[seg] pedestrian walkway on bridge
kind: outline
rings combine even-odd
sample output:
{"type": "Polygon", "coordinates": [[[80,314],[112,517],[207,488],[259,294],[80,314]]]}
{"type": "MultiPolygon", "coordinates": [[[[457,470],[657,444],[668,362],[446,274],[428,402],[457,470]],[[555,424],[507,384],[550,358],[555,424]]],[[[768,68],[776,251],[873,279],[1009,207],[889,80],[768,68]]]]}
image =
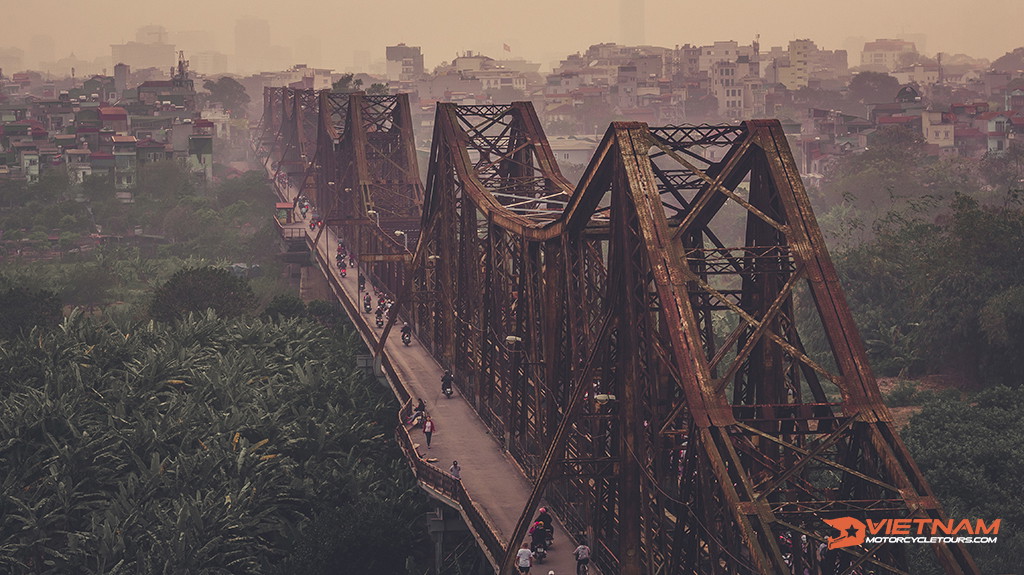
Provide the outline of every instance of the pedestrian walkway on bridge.
{"type": "MultiPolygon", "coordinates": [[[[447,471],[454,460],[461,465],[461,483],[479,513],[490,526],[501,545],[518,548],[521,542],[509,542],[525,503],[529,498],[533,487],[523,471],[489,432],[472,407],[458,393],[459,378],[456,373],[456,393],[450,400],[441,394],[441,377],[444,369],[414,337],[411,346],[403,346],[397,328],[385,343],[384,354],[398,380],[388,382],[402,401],[403,387],[414,401],[421,397],[437,427],[429,450],[421,429],[408,430],[415,452],[420,467],[425,463],[436,469],[431,475],[454,480],[447,471]]],[[[373,350],[376,346],[384,329],[373,327],[373,313],[362,313],[362,294],[358,288],[358,270],[350,268],[343,279],[333,263],[338,243],[334,231],[327,227],[315,248],[313,258],[328,275],[329,283],[366,343],[373,350]]],[[[554,545],[543,564],[536,564],[530,574],[546,575],[551,570],[557,575],[576,573],[572,552],[577,545],[555,518],[554,545]]],[[[285,235],[292,235],[302,229],[311,245],[319,229],[310,230],[308,220],[301,221],[283,226],[285,235]]],[[[434,496],[457,508],[464,507],[443,492],[439,492],[429,480],[420,476],[420,485],[434,496]]],[[[471,530],[476,531],[467,515],[473,510],[459,509],[471,530]]],[[[373,294],[376,288],[367,281],[366,290],[373,294]]],[[[474,532],[479,542],[488,535],[474,532]]],[[[295,191],[291,188],[288,202],[293,200],[295,191]]],[[[596,573],[596,567],[591,563],[591,573],[596,573]]],[[[490,558],[500,563],[501,556],[490,558]]]]}

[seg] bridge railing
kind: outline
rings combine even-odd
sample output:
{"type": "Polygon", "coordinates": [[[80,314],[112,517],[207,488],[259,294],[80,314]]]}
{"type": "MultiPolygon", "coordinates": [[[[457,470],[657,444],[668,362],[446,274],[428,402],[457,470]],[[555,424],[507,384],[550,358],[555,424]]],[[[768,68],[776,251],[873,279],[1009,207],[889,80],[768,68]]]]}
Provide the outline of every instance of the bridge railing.
{"type": "MultiPolygon", "coordinates": [[[[498,565],[504,556],[505,548],[498,536],[499,531],[481,512],[477,504],[470,496],[460,480],[420,457],[404,422],[411,413],[412,394],[399,377],[387,354],[381,354],[380,366],[401,406],[398,412],[398,421],[395,431],[396,439],[417,479],[421,484],[457,505],[472,532],[482,545],[482,549],[493,565],[498,565]]],[[[352,320],[354,326],[368,346],[374,348],[376,341],[376,335],[362,316],[355,304],[346,296],[339,279],[332,273],[329,261],[316,246],[311,245],[311,255],[324,274],[333,292],[352,320]]],[[[280,227],[282,232],[287,228],[280,227]]]]}
{"type": "MultiPolygon", "coordinates": [[[[481,512],[462,484],[461,480],[446,472],[422,458],[416,448],[408,428],[405,423],[412,413],[412,397],[407,397],[398,413],[398,423],[395,430],[396,440],[403,451],[417,479],[421,484],[445,497],[460,508],[469,527],[476,537],[482,544],[483,550],[493,565],[499,564],[505,552],[505,547],[497,536],[498,531],[481,512]]],[[[383,367],[394,376],[390,362],[385,359],[383,367]]],[[[408,392],[395,376],[393,380],[408,396],[408,392]]]]}

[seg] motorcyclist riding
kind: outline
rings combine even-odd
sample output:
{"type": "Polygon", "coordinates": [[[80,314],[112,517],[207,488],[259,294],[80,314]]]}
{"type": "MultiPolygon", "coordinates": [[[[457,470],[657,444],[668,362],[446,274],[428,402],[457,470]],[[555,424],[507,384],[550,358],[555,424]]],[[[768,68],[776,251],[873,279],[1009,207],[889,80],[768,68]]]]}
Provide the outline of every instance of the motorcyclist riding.
{"type": "Polygon", "coordinates": [[[453,391],[452,387],[453,385],[454,377],[450,369],[446,369],[441,379],[441,387],[442,393],[448,397],[452,395],[453,391]]]}
{"type": "Polygon", "coordinates": [[[538,559],[543,560],[543,556],[546,555],[547,539],[547,535],[545,525],[540,521],[536,521],[530,529],[529,533],[531,536],[531,544],[530,549],[538,559]]]}
{"type": "Polygon", "coordinates": [[[546,535],[545,548],[550,547],[553,539],[553,530],[552,517],[546,507],[540,507],[536,522],[542,525],[546,535]]]}

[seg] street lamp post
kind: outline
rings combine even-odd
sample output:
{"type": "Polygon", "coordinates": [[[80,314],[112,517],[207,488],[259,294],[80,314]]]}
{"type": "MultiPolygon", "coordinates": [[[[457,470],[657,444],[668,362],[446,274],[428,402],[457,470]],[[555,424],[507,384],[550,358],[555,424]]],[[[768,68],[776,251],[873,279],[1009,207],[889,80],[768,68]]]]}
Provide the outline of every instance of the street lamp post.
{"type": "Polygon", "coordinates": [[[402,237],[404,241],[404,248],[407,253],[409,251],[408,240],[408,234],[401,230],[397,230],[393,233],[398,237],[402,237]]]}
{"type": "Polygon", "coordinates": [[[380,227],[379,217],[379,213],[377,211],[373,210],[367,210],[367,215],[372,217],[375,218],[376,223],[377,227],[380,227]]]}

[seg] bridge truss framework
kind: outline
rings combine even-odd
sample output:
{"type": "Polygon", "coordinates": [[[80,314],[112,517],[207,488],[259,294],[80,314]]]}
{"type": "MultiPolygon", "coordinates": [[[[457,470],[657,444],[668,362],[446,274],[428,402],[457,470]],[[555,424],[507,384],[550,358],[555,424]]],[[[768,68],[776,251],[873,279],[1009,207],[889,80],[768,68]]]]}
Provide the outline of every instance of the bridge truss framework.
{"type": "MultiPolygon", "coordinates": [[[[562,177],[531,104],[437,107],[426,188],[419,184],[408,104],[404,96],[304,95],[285,89],[268,89],[255,147],[325,212],[325,222],[353,241],[361,260],[378,266],[372,274],[400,297],[397,309],[439,361],[456,372],[458,388],[535,484],[510,543],[478,532],[486,555],[506,573],[542,495],[570,530],[587,536],[602,572],[629,575],[795,573],[819,567],[815,551],[829,534],[826,517],[945,519],[945,514],[898,435],[867,362],[867,357],[781,127],[776,121],[750,121],[737,125],[652,128],[640,123],[612,123],[575,189],[562,177]],[[392,231],[416,228],[415,254],[405,254],[392,231]],[[827,343],[825,353],[809,352],[800,333],[827,343]]],[[[907,573],[907,559],[899,545],[838,548],[832,573],[907,573]]],[[[947,573],[979,573],[963,545],[935,544],[935,557],[947,573]]],[[[419,479],[443,481],[443,471],[423,469],[419,479]]],[[[450,481],[436,490],[458,490],[450,481]]]]}

